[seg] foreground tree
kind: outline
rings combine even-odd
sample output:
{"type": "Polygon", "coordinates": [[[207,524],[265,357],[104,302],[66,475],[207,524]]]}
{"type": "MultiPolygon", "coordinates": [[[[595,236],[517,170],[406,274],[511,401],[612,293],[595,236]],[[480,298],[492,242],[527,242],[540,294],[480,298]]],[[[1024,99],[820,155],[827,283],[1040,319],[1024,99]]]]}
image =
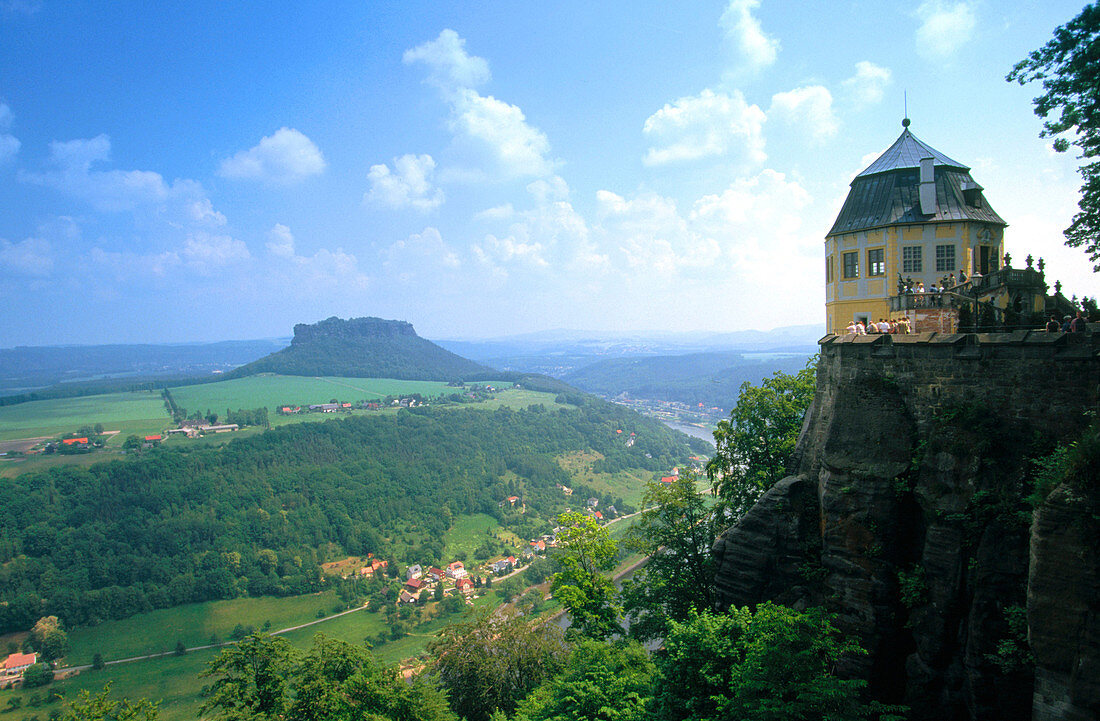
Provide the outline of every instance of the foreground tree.
{"type": "Polygon", "coordinates": [[[724,513],[738,519],[769,489],[786,475],[788,462],[794,449],[802,423],[815,391],[814,358],[807,366],[793,375],[777,371],[758,386],[742,383],[737,403],[728,420],[720,421],[714,433],[716,452],[706,467],[706,473],[722,503],[724,513]]]}
{"type": "Polygon", "coordinates": [[[86,690],[80,692],[80,696],[68,705],[62,717],[63,721],[156,721],[160,718],[157,705],[144,699],[132,703],[129,699],[114,700],[110,698],[110,684],[108,683],[101,692],[93,695],[86,690]]]}
{"type": "Polygon", "coordinates": [[[513,721],[641,721],[647,718],[646,707],[650,695],[654,666],[644,648],[636,642],[607,643],[584,640],[574,649],[564,672],[545,682],[529,695],[517,709],[513,721]]]}
{"type": "Polygon", "coordinates": [[[688,471],[671,483],[650,483],[646,488],[642,505],[645,509],[632,527],[626,542],[627,546],[649,557],[648,563],[623,585],[622,597],[625,612],[630,621],[630,635],[641,640],[663,638],[670,621],[686,621],[692,611],[700,613],[713,608],[714,559],[710,551],[716,535],[715,518],[698,488],[696,473],[688,471]]]}
{"type": "Polygon", "coordinates": [[[542,682],[558,673],[563,667],[568,656],[568,648],[561,628],[548,620],[536,620],[520,616],[494,614],[483,616],[471,622],[450,625],[441,632],[440,638],[430,644],[428,650],[435,659],[431,668],[447,692],[451,708],[469,721],[485,721],[496,711],[511,714],[517,703],[542,682]]]}
{"type": "Polygon", "coordinates": [[[867,653],[857,644],[843,637],[823,611],[815,608],[803,613],[765,602],[754,611],[733,608],[728,614],[696,614],[685,624],[673,622],[665,642],[665,653],[658,657],[653,710],[655,717],[667,721],[848,721],[867,718],[900,719],[897,709],[863,701],[860,695],[867,682],[837,678],[833,670],[844,655],[867,653]]]}
{"type": "Polygon", "coordinates": [[[1033,100],[1036,115],[1045,120],[1039,137],[1054,138],[1053,148],[1064,153],[1073,144],[1081,151],[1082,164],[1078,170],[1083,179],[1078,212],[1065,232],[1067,246],[1083,248],[1093,265],[1094,272],[1100,272],[1100,160],[1095,160],[1100,154],[1100,5],[1095,3],[1087,6],[1073,19],[1055,30],[1053,38],[1041,48],[1030,53],[1027,58],[1016,64],[1005,80],[1023,85],[1035,81],[1041,81],[1044,93],[1033,100]],[[1075,139],[1060,136],[1072,132],[1075,139]]]}
{"type": "Polygon", "coordinates": [[[553,596],[564,605],[570,616],[572,630],[588,638],[605,639],[622,631],[621,620],[622,610],[618,603],[616,590],[611,578],[603,573],[613,569],[618,556],[616,545],[605,528],[599,525],[595,518],[576,512],[568,512],[560,515],[558,521],[562,529],[558,535],[559,549],[554,557],[560,570],[552,578],[551,589],[553,596]]]}

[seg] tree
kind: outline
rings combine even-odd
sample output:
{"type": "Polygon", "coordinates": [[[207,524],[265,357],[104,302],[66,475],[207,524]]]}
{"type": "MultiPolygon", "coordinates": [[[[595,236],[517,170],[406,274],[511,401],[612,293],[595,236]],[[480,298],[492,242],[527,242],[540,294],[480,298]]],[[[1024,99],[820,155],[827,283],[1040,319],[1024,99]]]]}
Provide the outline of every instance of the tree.
{"type": "Polygon", "coordinates": [[[57,616],[49,616],[41,618],[37,621],[30,634],[30,641],[35,650],[42,656],[42,660],[49,662],[63,657],[68,651],[69,646],[67,634],[63,629],[57,616]]]}
{"type": "Polygon", "coordinates": [[[452,710],[470,721],[486,721],[496,709],[511,715],[517,703],[542,682],[558,673],[564,666],[568,653],[562,630],[551,621],[497,613],[482,616],[470,622],[450,625],[427,648],[433,658],[432,669],[447,692],[452,710]]]}
{"type": "Polygon", "coordinates": [[[65,721],[156,721],[159,717],[158,705],[143,699],[133,702],[126,698],[118,701],[110,699],[110,684],[108,683],[101,692],[92,695],[86,690],[81,691],[79,698],[69,703],[62,718],[65,721]]]}
{"type": "Polygon", "coordinates": [[[548,680],[532,692],[517,708],[514,721],[641,721],[647,718],[646,705],[650,695],[654,666],[645,649],[636,642],[607,643],[585,640],[576,646],[563,673],[548,680]]]}
{"type": "Polygon", "coordinates": [[[285,714],[290,701],[289,674],[293,649],[285,639],[256,633],[221,651],[202,675],[215,678],[214,683],[204,689],[205,702],[202,708],[203,716],[234,720],[274,718],[285,714]]]}
{"type": "Polygon", "coordinates": [[[643,497],[643,510],[629,533],[625,545],[649,557],[648,563],[623,585],[622,597],[631,636],[643,640],[663,638],[669,620],[686,621],[691,611],[702,612],[713,608],[714,561],[711,550],[716,534],[715,515],[706,507],[706,500],[697,488],[697,475],[687,470],[671,483],[649,483],[643,497]]]}
{"type": "Polygon", "coordinates": [[[1093,264],[1093,272],[1100,272],[1100,160],[1095,160],[1100,154],[1100,4],[1094,3],[1087,6],[1072,20],[1056,29],[1051,40],[1016,64],[1005,80],[1023,85],[1040,80],[1044,92],[1033,100],[1035,114],[1045,120],[1039,137],[1054,138],[1053,148],[1063,153],[1073,144],[1081,151],[1080,158],[1084,161],[1079,170],[1083,180],[1078,212],[1064,233],[1068,247],[1082,247],[1093,264]],[[1065,138],[1063,133],[1073,133],[1073,139],[1065,138]]]}
{"type": "Polygon", "coordinates": [[[25,670],[23,674],[23,688],[34,688],[47,685],[54,680],[54,673],[49,663],[36,663],[25,670]]]}
{"type": "Polygon", "coordinates": [[[613,569],[617,556],[617,549],[606,528],[600,526],[594,518],[577,512],[568,512],[560,515],[558,521],[562,529],[558,537],[560,547],[555,559],[560,570],[554,574],[551,585],[551,592],[568,610],[572,624],[571,629],[585,636],[602,639],[621,632],[621,611],[613,581],[602,573],[613,569]]]}
{"type": "Polygon", "coordinates": [[[714,433],[716,452],[706,467],[706,473],[722,503],[724,512],[736,518],[744,514],[767,490],[784,477],[806,412],[815,392],[814,358],[793,376],[778,370],[758,386],[742,383],[737,403],[728,420],[720,421],[714,433]]]}
{"type": "Polygon", "coordinates": [[[866,654],[858,644],[845,638],[832,624],[830,617],[818,608],[802,612],[765,602],[754,610],[733,608],[728,614],[696,613],[685,623],[672,622],[664,645],[665,653],[658,657],[653,708],[654,716],[667,721],[717,719],[733,721],[849,721],[901,710],[863,701],[860,695],[867,682],[837,678],[833,670],[842,656],[866,654]]]}

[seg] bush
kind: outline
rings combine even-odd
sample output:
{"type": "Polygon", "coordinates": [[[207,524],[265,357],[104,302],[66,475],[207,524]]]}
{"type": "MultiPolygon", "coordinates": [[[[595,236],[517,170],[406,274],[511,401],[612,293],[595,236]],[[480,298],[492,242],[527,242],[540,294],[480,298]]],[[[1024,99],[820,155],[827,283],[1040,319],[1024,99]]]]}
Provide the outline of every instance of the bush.
{"type": "Polygon", "coordinates": [[[54,674],[49,664],[43,663],[36,663],[25,671],[23,677],[23,684],[24,688],[34,688],[44,686],[52,682],[54,678],[54,674]]]}

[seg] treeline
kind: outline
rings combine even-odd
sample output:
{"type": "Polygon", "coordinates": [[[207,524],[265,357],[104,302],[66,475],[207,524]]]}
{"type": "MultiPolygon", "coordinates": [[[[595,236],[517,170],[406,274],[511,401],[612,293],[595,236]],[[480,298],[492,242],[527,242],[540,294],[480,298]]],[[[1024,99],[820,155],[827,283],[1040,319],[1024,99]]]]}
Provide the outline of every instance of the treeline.
{"type": "Polygon", "coordinates": [[[249,595],[305,593],[321,585],[317,564],[338,555],[384,555],[438,545],[453,514],[498,513],[508,470],[522,479],[528,510],[548,519],[566,500],[555,486],[570,480],[553,457],[568,451],[594,449],[613,465],[659,471],[681,462],[687,452],[684,437],[627,410],[592,399],[574,409],[484,410],[412,409],[390,416],[354,417],[339,421],[291,425],[220,447],[155,448],[133,459],[85,467],[63,466],[17,477],[0,486],[0,633],[29,628],[42,615],[58,615],[69,628],[190,602],[249,595]],[[626,448],[613,431],[629,423],[643,427],[633,448],[626,448]],[[394,529],[401,529],[401,549],[395,548],[394,529]]]}

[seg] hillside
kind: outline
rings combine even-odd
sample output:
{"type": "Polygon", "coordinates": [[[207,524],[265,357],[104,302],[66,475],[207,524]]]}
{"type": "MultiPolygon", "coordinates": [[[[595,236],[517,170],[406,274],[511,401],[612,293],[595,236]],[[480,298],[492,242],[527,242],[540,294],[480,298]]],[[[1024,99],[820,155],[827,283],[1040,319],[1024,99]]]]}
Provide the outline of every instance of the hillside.
{"type": "Polygon", "coordinates": [[[646,476],[682,464],[691,453],[688,438],[619,406],[579,395],[566,399],[574,405],[553,410],[539,403],[523,410],[428,408],[283,427],[217,447],[157,448],[127,460],[82,467],[68,466],[18,476],[0,486],[0,633],[27,629],[44,613],[59,615],[69,628],[158,608],[220,598],[307,593],[321,588],[319,562],[369,553],[402,561],[437,563],[444,559],[444,537],[454,517],[486,512],[529,538],[570,501],[555,484],[570,484],[584,497],[597,494],[575,483],[555,459],[565,454],[591,450],[601,458],[591,466],[595,473],[613,473],[632,468],[646,476]],[[522,496],[526,513],[505,516],[498,502],[510,494],[522,496]],[[618,431],[636,433],[636,442],[627,445],[618,431]]]}
{"type": "Polygon", "coordinates": [[[735,404],[741,384],[746,381],[756,384],[777,370],[792,372],[804,368],[808,355],[784,355],[763,360],[748,359],[739,353],[725,352],[712,352],[639,358],[619,358],[602,360],[566,374],[563,379],[582,390],[610,397],[624,395],[629,398],[675,401],[692,405],[701,404],[728,410],[735,404]]]}
{"type": "Polygon", "coordinates": [[[412,325],[406,322],[366,317],[345,320],[331,317],[316,324],[296,324],[290,346],[234,370],[226,377],[240,377],[267,372],[289,375],[365,377],[378,377],[408,380],[456,380],[487,372],[488,368],[450,352],[417,335],[412,325]]]}

